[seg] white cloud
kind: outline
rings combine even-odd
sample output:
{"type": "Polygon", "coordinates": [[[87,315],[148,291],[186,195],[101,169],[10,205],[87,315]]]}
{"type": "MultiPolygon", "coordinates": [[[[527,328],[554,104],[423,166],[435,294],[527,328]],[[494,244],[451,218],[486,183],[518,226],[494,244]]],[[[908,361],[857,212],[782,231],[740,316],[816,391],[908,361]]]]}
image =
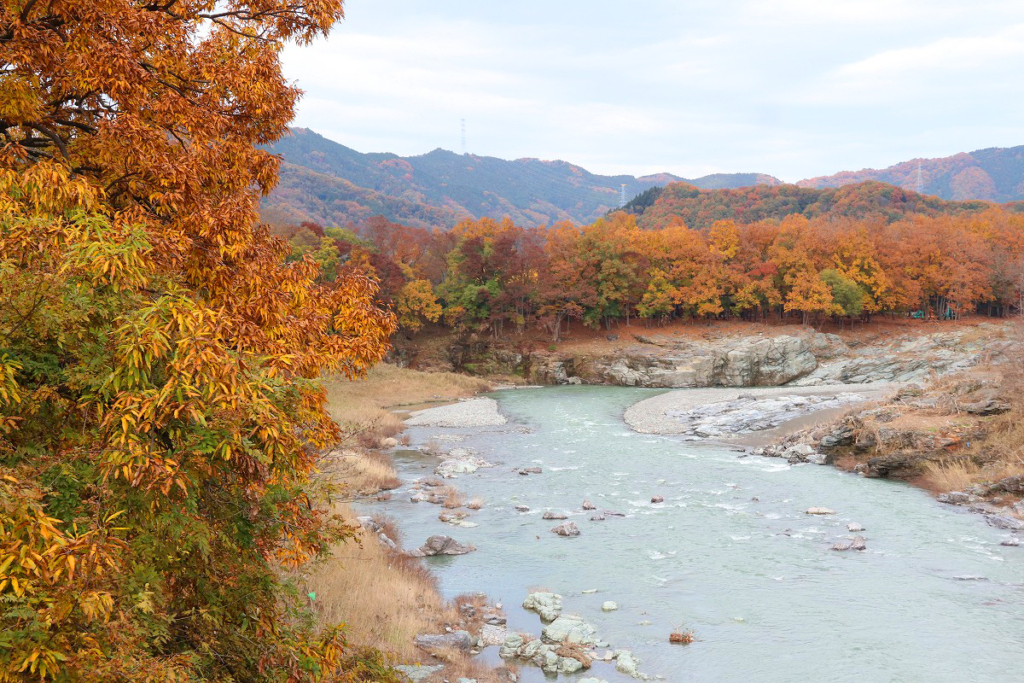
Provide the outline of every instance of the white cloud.
{"type": "Polygon", "coordinates": [[[1018,116],[1024,97],[1014,85],[1024,64],[1024,3],[995,0],[966,3],[949,0],[696,0],[686,3],[658,0],[629,7],[596,0],[528,0],[499,4],[460,0],[426,5],[416,0],[348,0],[348,21],[328,40],[284,53],[285,72],[307,91],[296,122],[363,151],[422,153],[439,146],[458,150],[460,118],[468,118],[470,151],[504,157],[563,158],[600,173],[632,168],[637,174],[666,170],[688,176],[718,171],[761,171],[791,180],[936,153],[1024,143],[1024,128],[1018,116]]]}

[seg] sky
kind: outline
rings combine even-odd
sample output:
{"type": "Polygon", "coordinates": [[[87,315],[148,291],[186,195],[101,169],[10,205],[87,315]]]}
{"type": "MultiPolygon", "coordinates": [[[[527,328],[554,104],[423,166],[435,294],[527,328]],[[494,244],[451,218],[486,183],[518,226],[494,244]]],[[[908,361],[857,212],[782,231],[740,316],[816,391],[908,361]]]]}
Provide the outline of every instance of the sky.
{"type": "Polygon", "coordinates": [[[715,0],[607,2],[596,0],[434,0],[346,0],[346,18],[329,36],[308,46],[289,46],[283,57],[285,73],[305,91],[294,123],[362,152],[426,153],[438,147],[461,152],[460,121],[465,118],[468,153],[508,158],[566,159],[596,173],[641,175],[665,171],[691,178],[715,172],[761,172],[789,181],[869,167],[882,168],[901,161],[1024,144],[1024,3],[1019,0],[715,0]]]}

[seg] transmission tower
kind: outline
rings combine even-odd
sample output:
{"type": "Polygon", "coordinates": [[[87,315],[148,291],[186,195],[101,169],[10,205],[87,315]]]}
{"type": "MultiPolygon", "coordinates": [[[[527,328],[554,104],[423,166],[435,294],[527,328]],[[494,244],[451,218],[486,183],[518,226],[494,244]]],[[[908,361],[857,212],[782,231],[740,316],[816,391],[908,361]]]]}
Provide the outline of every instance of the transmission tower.
{"type": "Polygon", "coordinates": [[[624,207],[627,202],[626,195],[626,184],[620,184],[620,202],[619,206],[620,208],[624,207]]]}
{"type": "Polygon", "coordinates": [[[463,155],[467,155],[466,130],[466,119],[462,117],[461,122],[461,150],[463,155]]]}

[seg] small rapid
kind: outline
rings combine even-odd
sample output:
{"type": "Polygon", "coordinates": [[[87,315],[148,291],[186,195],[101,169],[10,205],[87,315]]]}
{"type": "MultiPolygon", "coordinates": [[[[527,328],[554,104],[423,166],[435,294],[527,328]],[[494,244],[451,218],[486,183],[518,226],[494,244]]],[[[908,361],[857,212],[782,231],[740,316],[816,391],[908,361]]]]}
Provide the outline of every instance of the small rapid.
{"type": "MultiPolygon", "coordinates": [[[[507,424],[472,428],[410,426],[413,445],[471,449],[494,466],[448,481],[468,498],[480,497],[486,505],[468,518],[479,526],[461,529],[438,521],[439,505],[409,502],[409,484],[432,473],[440,459],[416,450],[397,451],[396,465],[405,484],[389,501],[362,504],[364,514],[384,513],[397,518],[409,549],[433,534],[447,534],[479,550],[459,557],[427,558],[446,596],[479,591],[505,604],[510,629],[538,634],[542,625],[536,615],[518,607],[532,588],[563,594],[565,612],[582,615],[614,649],[629,649],[641,659],[640,672],[675,682],[996,682],[1020,680],[1020,655],[1024,648],[1024,547],[1001,547],[1008,533],[988,527],[982,518],[936,503],[927,493],[900,483],[862,478],[830,468],[743,455],[727,447],[632,432],[621,419],[625,408],[657,392],[615,387],[559,387],[494,393],[507,424]],[[547,509],[566,513],[583,531],[578,538],[562,538],[549,531],[557,522],[541,519],[547,509]],[[865,527],[866,551],[835,552],[830,546],[853,537],[846,525],[855,522],[865,527]],[[596,522],[580,507],[586,498],[599,508],[626,514],[596,522]],[[670,645],[667,635],[678,628],[694,630],[697,643],[670,645]],[[836,515],[810,516],[804,512],[815,505],[832,508],[836,515]],[[541,466],[542,474],[520,475],[519,468],[541,466]],[[618,611],[601,612],[603,601],[618,602],[618,611]]],[[[564,680],[594,676],[610,681],[630,681],[606,664],[596,662],[593,669],[564,680]]],[[[541,671],[525,665],[521,681],[544,681],[541,671]]],[[[496,659],[496,647],[482,655],[496,659]]]]}

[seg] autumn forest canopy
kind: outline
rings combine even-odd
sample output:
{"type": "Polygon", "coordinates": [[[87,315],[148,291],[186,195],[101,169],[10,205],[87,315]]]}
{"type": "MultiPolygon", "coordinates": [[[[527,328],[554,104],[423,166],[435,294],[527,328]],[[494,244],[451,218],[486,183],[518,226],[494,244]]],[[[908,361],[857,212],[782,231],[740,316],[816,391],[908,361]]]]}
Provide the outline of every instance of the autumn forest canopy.
{"type": "MultiPolygon", "coordinates": [[[[639,217],[619,211],[588,225],[558,224],[549,228],[522,228],[507,220],[467,220],[451,231],[410,228],[378,217],[355,229],[326,228],[311,223],[279,229],[293,244],[293,258],[309,254],[320,262],[326,274],[342,262],[367,262],[380,279],[383,300],[394,307],[404,328],[413,331],[432,321],[460,330],[498,334],[537,325],[546,328],[556,341],[565,322],[576,319],[594,328],[637,317],[655,324],[672,318],[819,321],[831,318],[869,320],[873,314],[900,314],[944,318],[976,313],[1003,316],[1024,311],[1024,215],[984,203],[972,210],[953,214],[931,213],[857,218],[851,202],[841,205],[852,215],[791,213],[781,220],[764,219],[747,222],[696,216],[697,230],[687,226],[672,187],[639,217]]],[[[902,192],[896,188],[875,184],[877,190],[902,192]]],[[[744,190],[734,190],[732,196],[745,197],[744,190]]],[[[762,205],[749,213],[758,217],[762,205]]],[[[682,188],[687,197],[697,191],[682,188]]]]}

